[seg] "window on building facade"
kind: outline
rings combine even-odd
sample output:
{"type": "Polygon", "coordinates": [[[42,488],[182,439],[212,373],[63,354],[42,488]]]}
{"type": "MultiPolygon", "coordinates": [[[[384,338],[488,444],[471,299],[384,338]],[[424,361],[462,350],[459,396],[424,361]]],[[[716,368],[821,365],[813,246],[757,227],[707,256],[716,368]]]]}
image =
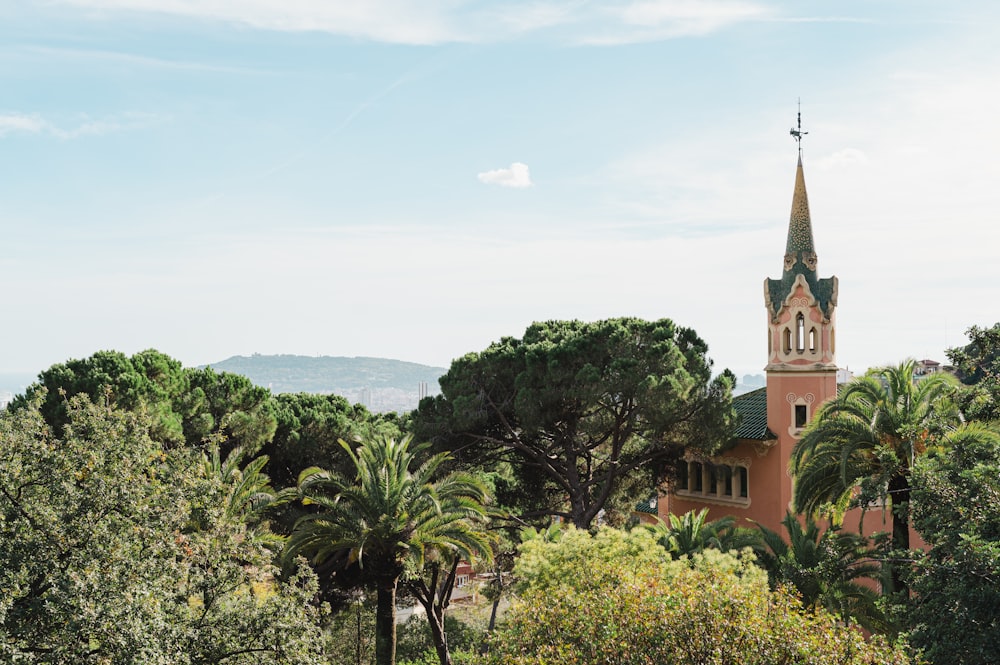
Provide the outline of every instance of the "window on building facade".
{"type": "Polygon", "coordinates": [[[795,427],[799,429],[804,428],[807,423],[807,405],[803,404],[796,404],[794,408],[794,415],[795,427]]]}
{"type": "Polygon", "coordinates": [[[723,502],[747,503],[749,499],[749,474],[748,467],[738,464],[708,464],[692,461],[681,467],[687,471],[687,477],[679,476],[675,491],[678,495],[713,499],[723,502]]]}
{"type": "Polygon", "coordinates": [[[678,464],[677,473],[677,490],[689,490],[689,463],[683,460],[678,464]]]}
{"type": "Polygon", "coordinates": [[[796,318],[796,352],[802,353],[805,349],[805,330],[804,317],[802,313],[799,313],[796,318]]]}
{"type": "Polygon", "coordinates": [[[733,496],[733,468],[729,466],[719,466],[717,468],[719,472],[721,487],[721,493],[728,498],[733,496]]]}

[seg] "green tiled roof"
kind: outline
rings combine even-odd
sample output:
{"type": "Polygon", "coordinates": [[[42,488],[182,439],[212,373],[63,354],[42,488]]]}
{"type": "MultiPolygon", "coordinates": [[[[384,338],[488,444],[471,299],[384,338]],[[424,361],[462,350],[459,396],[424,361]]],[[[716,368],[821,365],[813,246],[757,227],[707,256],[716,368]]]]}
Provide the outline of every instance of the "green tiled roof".
{"type": "Polygon", "coordinates": [[[738,396],[733,399],[733,406],[739,419],[736,435],[736,439],[763,440],[772,440],[777,438],[769,429],[767,423],[767,409],[766,388],[761,388],[738,396]]]}
{"type": "Polygon", "coordinates": [[[658,505],[658,495],[654,493],[651,497],[636,504],[634,511],[648,514],[657,515],[658,505]]]}

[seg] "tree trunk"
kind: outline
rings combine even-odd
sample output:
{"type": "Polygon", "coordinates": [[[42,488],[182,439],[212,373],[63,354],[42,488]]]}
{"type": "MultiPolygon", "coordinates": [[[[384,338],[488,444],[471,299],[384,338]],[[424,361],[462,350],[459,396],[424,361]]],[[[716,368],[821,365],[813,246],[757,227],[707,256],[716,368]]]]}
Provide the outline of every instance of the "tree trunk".
{"type": "Polygon", "coordinates": [[[502,597],[498,594],[497,598],[492,603],[491,613],[487,630],[487,633],[492,633],[495,628],[498,611],[498,607],[502,597]]]}
{"type": "Polygon", "coordinates": [[[444,613],[449,603],[453,591],[458,567],[460,563],[459,557],[455,556],[443,580],[439,581],[440,567],[435,567],[430,580],[430,584],[426,584],[422,579],[410,584],[410,588],[425,610],[433,643],[439,659],[440,665],[452,665],[445,627],[444,613]]]}
{"type": "Polygon", "coordinates": [[[376,626],[376,643],[375,647],[376,665],[395,665],[396,649],[396,594],[397,578],[393,578],[390,583],[380,584],[377,591],[376,626]]]}
{"type": "Polygon", "coordinates": [[[362,613],[361,615],[362,605],[359,600],[356,605],[357,633],[356,653],[357,659],[356,665],[362,665],[362,613]]]}
{"type": "MultiPolygon", "coordinates": [[[[891,500],[892,516],[892,544],[894,550],[908,550],[910,545],[909,530],[909,512],[910,490],[909,480],[906,476],[900,475],[891,479],[889,485],[889,492],[891,500]]],[[[893,563],[891,569],[892,591],[906,593],[908,589],[900,571],[903,564],[893,563]]]]}
{"type": "Polygon", "coordinates": [[[447,636],[444,627],[444,616],[443,609],[439,606],[432,606],[428,611],[428,620],[434,645],[439,659],[440,665],[452,665],[449,649],[447,642],[447,636]]]}

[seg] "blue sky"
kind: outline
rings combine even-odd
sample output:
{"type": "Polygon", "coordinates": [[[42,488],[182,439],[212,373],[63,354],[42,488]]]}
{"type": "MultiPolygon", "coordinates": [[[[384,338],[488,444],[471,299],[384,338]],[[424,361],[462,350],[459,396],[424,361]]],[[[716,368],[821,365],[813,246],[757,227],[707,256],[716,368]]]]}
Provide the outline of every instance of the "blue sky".
{"type": "Polygon", "coordinates": [[[796,157],[789,129],[802,99],[805,165],[821,274],[839,276],[838,362],[855,370],[912,357],[944,359],[943,348],[963,343],[966,327],[998,322],[1000,51],[995,38],[1000,9],[995,2],[795,2],[687,0],[477,2],[470,0],[18,0],[0,5],[0,270],[6,288],[0,372],[31,372],[108,347],[130,353],[154,347],[192,366],[255,352],[390,357],[440,366],[543,318],[668,317],[700,332],[717,366],[758,373],[766,361],[762,279],[780,275],[796,157]]]}

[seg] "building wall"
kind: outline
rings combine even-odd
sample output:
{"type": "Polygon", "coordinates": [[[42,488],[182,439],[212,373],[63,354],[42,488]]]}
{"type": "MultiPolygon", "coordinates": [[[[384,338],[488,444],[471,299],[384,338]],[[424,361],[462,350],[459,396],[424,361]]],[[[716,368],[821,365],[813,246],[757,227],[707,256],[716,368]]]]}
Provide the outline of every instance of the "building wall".
{"type": "MultiPolygon", "coordinates": [[[[746,500],[738,496],[727,498],[719,491],[712,495],[706,486],[702,493],[698,493],[689,481],[689,490],[678,490],[660,499],[658,514],[659,518],[667,522],[669,514],[679,515],[694,510],[709,509],[708,520],[714,520],[730,515],[735,517],[739,526],[753,527],[756,522],[773,529],[779,528],[787,503],[780,488],[790,483],[786,464],[782,465],[782,456],[775,445],[767,448],[760,442],[740,440],[734,448],[711,459],[689,456],[689,460],[704,463],[716,462],[734,468],[745,467],[749,482],[746,500]]],[[[734,486],[734,494],[738,494],[738,488],[734,486]]]]}

